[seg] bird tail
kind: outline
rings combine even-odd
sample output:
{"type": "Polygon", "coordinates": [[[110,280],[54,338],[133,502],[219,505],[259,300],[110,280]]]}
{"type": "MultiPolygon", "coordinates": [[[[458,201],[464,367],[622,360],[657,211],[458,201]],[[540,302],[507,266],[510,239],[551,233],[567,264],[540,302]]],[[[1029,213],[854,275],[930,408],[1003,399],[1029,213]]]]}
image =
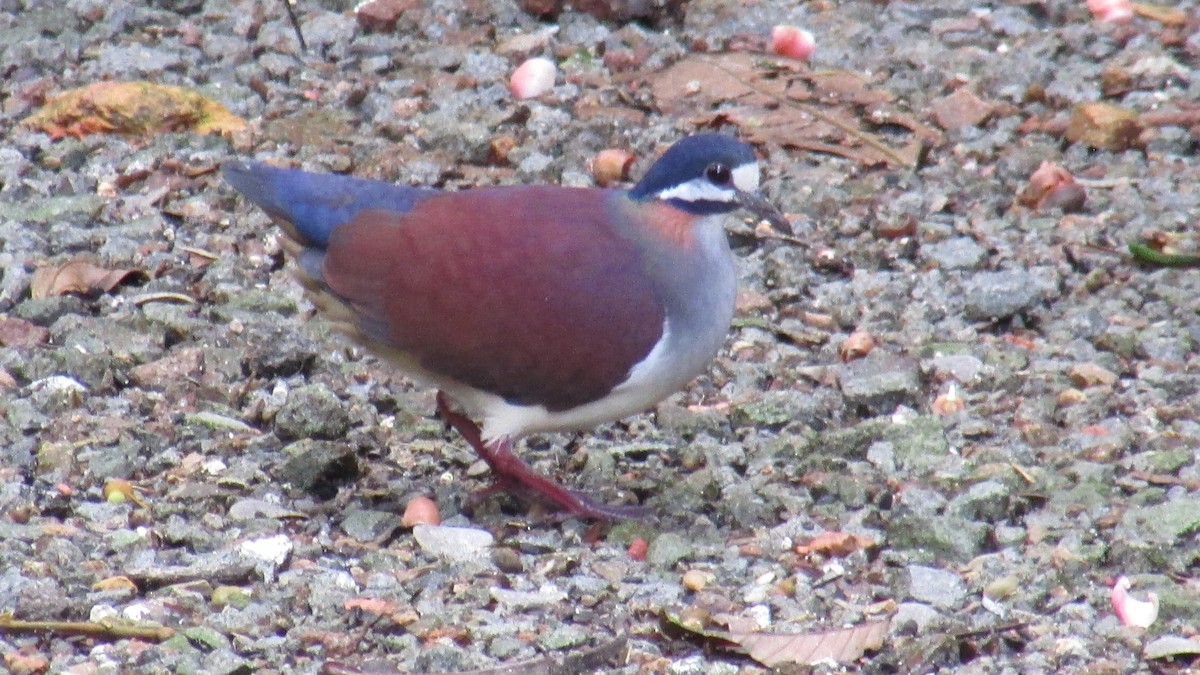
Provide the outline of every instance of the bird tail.
{"type": "Polygon", "coordinates": [[[318,256],[327,248],[330,236],[339,224],[349,221],[359,212],[365,210],[385,210],[398,213],[408,212],[419,201],[438,192],[434,189],[392,185],[381,181],[359,179],[335,174],[322,174],[274,167],[266,164],[234,161],[224,163],[221,170],[226,181],[269,215],[280,226],[291,241],[287,249],[301,261],[305,251],[318,256]]]}
{"type": "Polygon", "coordinates": [[[298,263],[296,277],[306,290],[311,301],[331,319],[336,327],[356,337],[359,332],[355,312],[327,285],[322,269],[323,260],[334,230],[364,210],[381,210],[404,214],[421,200],[438,193],[435,189],[393,185],[380,181],[359,179],[335,174],[322,174],[275,167],[265,164],[233,161],[222,164],[221,170],[225,180],[251,202],[263,209],[281,228],[286,236],[281,242],[283,250],[298,263]]]}

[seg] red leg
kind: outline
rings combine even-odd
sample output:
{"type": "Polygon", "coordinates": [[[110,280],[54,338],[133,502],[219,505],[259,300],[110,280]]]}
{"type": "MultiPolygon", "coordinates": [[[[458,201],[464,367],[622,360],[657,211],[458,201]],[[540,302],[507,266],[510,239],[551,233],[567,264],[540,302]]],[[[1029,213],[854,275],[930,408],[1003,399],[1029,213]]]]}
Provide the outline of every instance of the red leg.
{"type": "Polygon", "coordinates": [[[524,495],[531,494],[557,507],[568,514],[586,518],[619,520],[624,519],[636,519],[645,516],[645,510],[637,506],[609,505],[598,502],[586,493],[566,488],[554,481],[535,472],[512,451],[513,440],[505,438],[483,443],[479,426],[466,416],[450,409],[445,394],[438,392],[437,399],[438,413],[448,424],[460,433],[490,467],[496,482],[494,488],[524,495]]]}

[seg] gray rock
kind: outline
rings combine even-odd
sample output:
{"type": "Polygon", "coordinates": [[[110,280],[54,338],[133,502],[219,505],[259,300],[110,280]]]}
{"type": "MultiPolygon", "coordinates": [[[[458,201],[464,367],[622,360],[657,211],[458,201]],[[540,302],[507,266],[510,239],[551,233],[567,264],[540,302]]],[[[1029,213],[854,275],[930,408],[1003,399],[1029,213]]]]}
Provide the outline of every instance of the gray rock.
{"type": "Polygon", "coordinates": [[[945,569],[915,565],[910,565],[908,569],[909,583],[908,590],[909,596],[915,600],[947,610],[958,608],[965,598],[967,591],[962,579],[954,572],[945,569]]]}
{"type": "Polygon", "coordinates": [[[897,549],[908,551],[917,556],[941,557],[958,563],[964,563],[982,552],[989,528],[984,524],[955,517],[908,514],[894,518],[887,527],[889,545],[897,549]]]}
{"type": "Polygon", "coordinates": [[[414,538],[423,551],[436,557],[454,561],[472,561],[490,564],[488,552],[494,541],[493,536],[487,531],[469,528],[426,525],[414,526],[413,532],[414,538]]]}
{"type": "Polygon", "coordinates": [[[380,511],[357,509],[347,513],[340,524],[343,531],[352,538],[361,541],[377,541],[386,537],[400,526],[399,517],[395,513],[380,511]]]}
{"type": "Polygon", "coordinates": [[[13,312],[15,316],[43,326],[50,326],[63,316],[70,314],[86,314],[86,307],[82,299],[73,295],[66,295],[47,298],[26,300],[16,305],[13,312]]]}
{"type": "Polygon", "coordinates": [[[275,433],[283,439],[314,438],[334,439],[343,436],[349,428],[350,419],[344,404],[332,390],[324,384],[313,384],[297,388],[289,392],[286,402],[276,415],[274,421],[275,433]]]}
{"type": "Polygon", "coordinates": [[[69,377],[63,376],[52,376],[30,383],[30,399],[44,413],[51,416],[57,416],[77,408],[82,404],[87,388],[79,382],[69,377]]]}
{"type": "Polygon", "coordinates": [[[58,223],[75,219],[85,220],[103,205],[104,199],[95,195],[69,195],[50,197],[28,201],[18,205],[6,204],[5,216],[11,220],[29,223],[58,223]]]}
{"type": "Polygon", "coordinates": [[[284,447],[281,453],[288,458],[274,473],[277,479],[322,499],[329,499],[336,495],[337,489],[360,475],[362,468],[353,449],[343,443],[303,438],[284,447]]]}
{"type": "Polygon", "coordinates": [[[934,261],[941,269],[973,269],[978,267],[987,256],[987,251],[972,238],[968,237],[955,237],[923,246],[921,250],[924,255],[934,261]]]}
{"type": "Polygon", "coordinates": [[[896,613],[892,616],[892,631],[905,631],[908,625],[912,626],[913,631],[918,635],[927,633],[931,627],[935,627],[943,620],[941,614],[934,608],[927,604],[916,602],[902,602],[898,604],[896,613]]]}
{"type": "Polygon", "coordinates": [[[941,380],[952,379],[963,384],[971,384],[979,378],[985,367],[982,360],[970,354],[949,354],[932,357],[928,363],[930,368],[937,379],[941,380]]]}
{"type": "Polygon", "coordinates": [[[1157,505],[1129,508],[1124,512],[1117,530],[1118,537],[1130,543],[1165,544],[1173,544],[1200,531],[1200,498],[1183,498],[1169,501],[1157,505]]]}
{"type": "Polygon", "coordinates": [[[817,423],[821,416],[820,403],[817,399],[795,391],[766,391],[747,402],[736,405],[730,412],[730,423],[736,427],[751,427],[777,429],[796,423],[812,426],[817,423]]]}
{"type": "Polygon", "coordinates": [[[895,460],[895,447],[891,442],[881,441],[870,445],[867,451],[866,457],[868,461],[875,465],[878,470],[886,474],[894,473],[896,467],[895,460]]]}
{"type": "Polygon", "coordinates": [[[492,656],[499,659],[507,659],[516,655],[521,652],[526,648],[526,644],[522,641],[514,637],[508,636],[498,636],[489,641],[487,649],[488,653],[492,656]]]}
{"type": "Polygon", "coordinates": [[[977,521],[996,522],[1002,520],[1008,515],[1009,499],[1011,491],[1007,486],[997,480],[989,480],[972,485],[965,491],[955,496],[950,502],[946,513],[977,521]]]}
{"type": "Polygon", "coordinates": [[[963,285],[963,314],[966,319],[974,321],[986,321],[1003,320],[1028,310],[1044,299],[1045,294],[1027,270],[1005,270],[1003,271],[981,272],[968,278],[963,285]]]}
{"type": "Polygon", "coordinates": [[[676,563],[692,554],[692,546],[679,534],[672,532],[667,532],[661,534],[650,542],[646,556],[647,562],[659,568],[672,568],[676,563]]]}
{"type": "Polygon", "coordinates": [[[7,421],[13,428],[27,433],[37,431],[46,428],[51,423],[51,418],[39,411],[29,399],[17,399],[6,402],[4,414],[7,421]]]}
{"type": "Polygon", "coordinates": [[[1177,636],[1162,636],[1147,644],[1142,655],[1144,659],[1153,660],[1182,656],[1193,657],[1200,654],[1200,640],[1184,638],[1177,636]]]}
{"type": "Polygon", "coordinates": [[[891,413],[899,404],[917,405],[920,386],[917,364],[910,358],[887,353],[884,349],[877,348],[864,358],[851,361],[842,367],[839,377],[839,383],[847,404],[856,408],[864,415],[878,415],[891,413]]]}
{"type": "Polygon", "coordinates": [[[482,669],[489,666],[488,660],[476,652],[442,642],[437,642],[420,650],[419,654],[412,664],[413,671],[425,673],[441,673],[462,672],[482,669]]]}
{"type": "Polygon", "coordinates": [[[711,660],[703,655],[698,654],[684,658],[672,661],[667,665],[666,672],[670,675],[736,675],[741,672],[737,665],[731,663],[711,660]]]}

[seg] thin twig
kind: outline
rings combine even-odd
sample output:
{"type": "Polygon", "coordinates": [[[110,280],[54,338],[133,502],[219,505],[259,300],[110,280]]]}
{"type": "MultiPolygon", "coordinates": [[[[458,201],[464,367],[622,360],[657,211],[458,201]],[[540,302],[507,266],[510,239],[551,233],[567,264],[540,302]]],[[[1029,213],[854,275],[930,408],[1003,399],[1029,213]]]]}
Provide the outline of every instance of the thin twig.
{"type": "Polygon", "coordinates": [[[282,0],[286,10],[287,14],[296,34],[301,52],[307,52],[307,47],[306,42],[302,34],[301,27],[293,8],[291,0],[282,0]]]}
{"type": "Polygon", "coordinates": [[[112,640],[129,639],[141,639],[161,641],[171,638],[176,632],[171,628],[98,622],[50,621],[27,621],[14,619],[10,613],[2,613],[0,617],[0,633],[51,633],[63,635],[86,636],[112,640]]]}

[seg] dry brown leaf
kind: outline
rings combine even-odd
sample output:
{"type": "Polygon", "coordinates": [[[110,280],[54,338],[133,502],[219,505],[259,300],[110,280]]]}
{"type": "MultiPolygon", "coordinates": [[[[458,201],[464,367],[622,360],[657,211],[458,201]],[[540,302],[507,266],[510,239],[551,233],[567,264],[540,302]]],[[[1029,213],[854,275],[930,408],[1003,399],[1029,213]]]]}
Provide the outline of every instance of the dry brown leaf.
{"type": "Polygon", "coordinates": [[[861,658],[866,651],[881,649],[890,621],[884,620],[861,624],[851,628],[835,629],[811,633],[732,633],[731,639],[748,651],[750,657],[768,667],[792,663],[799,664],[813,664],[826,661],[841,663],[851,663],[861,658]]]}
{"type": "Polygon", "coordinates": [[[819,662],[851,663],[861,658],[866,651],[881,649],[890,624],[890,619],[869,622],[853,627],[803,633],[767,633],[747,629],[754,624],[752,620],[734,615],[713,615],[712,620],[727,626],[728,630],[705,627],[694,617],[685,618],[686,609],[674,617],[664,611],[660,616],[660,627],[668,637],[698,641],[709,647],[744,653],[765,666],[772,667],[788,664],[810,665],[819,662]]]}
{"type": "Polygon", "coordinates": [[[134,275],[141,275],[140,271],[129,269],[108,269],[83,260],[72,260],[62,265],[41,267],[34,272],[31,282],[31,295],[34,300],[74,293],[87,294],[108,292],[134,275]]]}
{"type": "Polygon", "coordinates": [[[199,133],[231,133],[245,127],[245,121],[231,113],[227,108],[191,89],[138,81],[134,82],[100,82],[63,92],[51,99],[39,110],[28,117],[22,124],[28,128],[41,129],[55,139],[70,136],[78,138],[95,133],[112,133],[141,135],[190,130],[199,133]]]}
{"type": "Polygon", "coordinates": [[[657,106],[662,112],[673,115],[691,115],[698,127],[727,123],[738,125],[745,140],[838,155],[868,166],[882,164],[915,166],[926,146],[940,142],[941,134],[901,111],[892,109],[894,97],[862,76],[846,71],[814,72],[791,60],[737,52],[733,53],[691,55],[645,78],[657,106]],[[868,131],[884,125],[909,129],[909,138],[899,147],[868,131]]]}
{"type": "Polygon", "coordinates": [[[806,544],[800,544],[795,547],[796,553],[802,556],[818,553],[833,557],[843,557],[861,549],[869,548],[875,546],[875,542],[871,538],[844,532],[828,531],[820,534],[806,544]]]}

